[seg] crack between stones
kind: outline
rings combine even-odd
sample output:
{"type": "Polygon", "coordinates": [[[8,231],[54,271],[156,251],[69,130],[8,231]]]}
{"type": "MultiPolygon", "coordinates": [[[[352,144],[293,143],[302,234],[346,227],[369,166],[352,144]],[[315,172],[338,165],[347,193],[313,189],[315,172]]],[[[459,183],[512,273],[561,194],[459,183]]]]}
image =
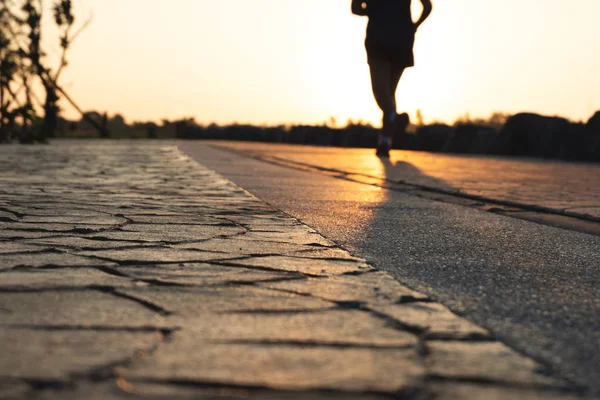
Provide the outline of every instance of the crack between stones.
{"type": "Polygon", "coordinates": [[[426,334],[428,330],[418,326],[405,323],[396,319],[391,316],[377,311],[372,309],[365,305],[359,309],[368,312],[374,316],[385,321],[388,325],[390,327],[397,330],[410,333],[418,337],[421,337],[426,334]]]}
{"type": "MultiPolygon", "coordinates": [[[[82,234],[80,235],[96,234],[115,230],[119,228],[119,226],[112,226],[114,227],[106,228],[95,229],[85,228],[75,228],[68,230],[62,230],[58,231],[39,228],[33,228],[19,227],[18,231],[40,233],[65,234],[65,235],[72,234],[82,234]]],[[[66,224],[69,225],[77,225],[75,224],[66,224]]],[[[42,223],[35,223],[36,224],[44,224],[42,223]]],[[[85,224],[88,225],[94,225],[92,224],[85,224]]],[[[46,224],[51,224],[50,222],[46,224]]],[[[33,225],[34,223],[30,223],[33,225]]]]}
{"type": "Polygon", "coordinates": [[[312,314],[325,313],[338,310],[338,307],[328,307],[330,308],[309,309],[311,308],[301,309],[303,308],[295,309],[282,310],[264,309],[255,309],[239,310],[225,311],[220,314],[231,315],[245,314],[254,315],[289,315],[308,314],[312,314]]]}
{"type": "MultiPolygon", "coordinates": [[[[10,214],[14,215],[17,219],[18,220],[19,220],[26,216],[26,214],[24,214],[8,209],[10,208],[0,207],[0,211],[10,214]]],[[[17,221],[8,221],[11,222],[19,222],[17,221]]]]}
{"type": "Polygon", "coordinates": [[[94,367],[85,372],[70,374],[68,381],[27,379],[21,379],[21,381],[27,383],[34,391],[53,390],[60,390],[62,391],[75,390],[78,383],[87,381],[96,382],[105,382],[111,379],[119,378],[115,370],[117,367],[129,367],[133,365],[136,356],[140,354],[151,356],[162,344],[166,342],[173,331],[157,330],[152,331],[161,333],[160,340],[153,346],[147,349],[135,349],[131,356],[96,367],[94,367]]]}
{"type": "Polygon", "coordinates": [[[91,369],[86,372],[80,374],[78,373],[71,374],[71,379],[78,380],[105,381],[109,379],[113,379],[118,376],[115,370],[117,367],[127,368],[132,366],[137,356],[138,358],[140,353],[150,356],[155,353],[158,348],[165,342],[167,335],[161,334],[160,340],[153,346],[147,349],[136,349],[132,355],[126,358],[119,360],[97,367],[91,369]]]}
{"type": "Polygon", "coordinates": [[[423,335],[423,339],[429,342],[460,342],[483,343],[494,343],[499,341],[490,333],[488,334],[478,333],[471,333],[463,335],[456,335],[445,333],[425,332],[423,335]]]}
{"type": "Polygon", "coordinates": [[[161,306],[156,304],[149,300],[136,297],[135,296],[119,292],[119,291],[114,288],[110,287],[104,288],[96,288],[96,290],[113,295],[113,296],[122,298],[133,301],[154,312],[162,316],[168,316],[173,315],[173,312],[166,309],[161,306]]]}
{"type": "Polygon", "coordinates": [[[272,272],[277,272],[291,274],[299,274],[303,276],[308,277],[319,278],[324,276],[322,275],[301,272],[278,269],[274,268],[257,266],[251,266],[233,263],[229,261],[237,260],[241,260],[250,259],[256,257],[243,257],[245,258],[219,260],[205,261],[206,263],[210,263],[214,265],[219,265],[234,268],[240,268],[254,270],[272,272]]]}
{"type": "Polygon", "coordinates": [[[337,305],[337,310],[356,310],[366,312],[376,317],[385,321],[390,328],[403,332],[410,333],[420,338],[422,338],[427,333],[427,329],[404,323],[386,314],[378,312],[368,307],[367,303],[358,301],[337,301],[323,297],[305,293],[302,293],[291,290],[275,288],[267,288],[270,290],[303,296],[325,301],[331,302],[337,305]]]}
{"type": "Polygon", "coordinates": [[[404,345],[382,345],[359,343],[329,341],[293,340],[225,340],[221,341],[217,340],[212,340],[208,343],[219,344],[244,345],[269,346],[301,347],[302,348],[324,348],[347,349],[370,349],[374,350],[387,349],[393,350],[404,349],[410,349],[414,347],[410,344],[404,345]]]}

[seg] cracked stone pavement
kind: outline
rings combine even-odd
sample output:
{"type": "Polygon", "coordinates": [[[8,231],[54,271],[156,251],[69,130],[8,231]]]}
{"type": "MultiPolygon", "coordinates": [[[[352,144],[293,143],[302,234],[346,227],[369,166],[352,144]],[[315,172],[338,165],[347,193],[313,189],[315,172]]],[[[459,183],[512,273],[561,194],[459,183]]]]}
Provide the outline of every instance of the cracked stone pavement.
{"type": "Polygon", "coordinates": [[[267,204],[181,153],[173,142],[148,142],[138,141],[90,142],[80,141],[32,147],[5,145],[0,150],[0,399],[429,399],[580,399],[579,389],[552,376],[543,366],[496,341],[491,334],[353,256],[317,232],[267,204]]]}

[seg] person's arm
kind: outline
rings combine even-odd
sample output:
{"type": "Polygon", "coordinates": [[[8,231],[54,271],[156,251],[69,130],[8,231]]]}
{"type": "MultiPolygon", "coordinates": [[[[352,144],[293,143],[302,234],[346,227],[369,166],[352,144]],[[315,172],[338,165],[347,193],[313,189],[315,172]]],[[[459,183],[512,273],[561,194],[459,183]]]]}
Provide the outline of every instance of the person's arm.
{"type": "Polygon", "coordinates": [[[423,6],[423,10],[421,15],[417,22],[415,24],[415,30],[417,30],[422,23],[428,18],[432,11],[433,6],[431,0],[421,0],[421,2],[423,6]]]}
{"type": "Polygon", "coordinates": [[[367,4],[365,0],[352,0],[351,6],[351,10],[354,15],[363,16],[369,15],[367,13],[367,4]]]}

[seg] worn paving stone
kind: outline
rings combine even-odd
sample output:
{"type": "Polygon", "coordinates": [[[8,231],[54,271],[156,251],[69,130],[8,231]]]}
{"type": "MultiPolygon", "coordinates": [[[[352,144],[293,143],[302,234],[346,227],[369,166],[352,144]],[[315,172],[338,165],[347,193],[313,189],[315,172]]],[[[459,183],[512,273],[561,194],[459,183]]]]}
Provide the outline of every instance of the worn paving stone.
{"type": "Polygon", "coordinates": [[[173,264],[146,266],[121,266],[116,269],[121,272],[129,276],[144,280],[154,280],[165,283],[169,283],[187,286],[208,286],[223,285],[235,283],[247,283],[286,279],[298,279],[304,277],[299,274],[254,270],[251,268],[238,268],[228,267],[204,263],[197,264],[189,263],[182,264],[173,264]]]}
{"type": "Polygon", "coordinates": [[[80,250],[103,249],[103,250],[130,247],[141,247],[162,244],[159,242],[150,243],[146,242],[120,241],[104,240],[96,240],[82,237],[66,236],[59,237],[55,237],[34,239],[27,239],[21,240],[21,243],[30,245],[34,245],[58,248],[67,248],[80,250]]]}
{"type": "Polygon", "coordinates": [[[91,216],[89,215],[72,216],[74,215],[62,216],[57,215],[35,216],[28,215],[21,218],[21,223],[32,224],[46,224],[50,223],[71,224],[79,226],[82,225],[95,225],[112,226],[121,225],[127,223],[127,220],[121,217],[118,217],[106,215],[95,215],[91,216]]]}
{"type": "Polygon", "coordinates": [[[374,303],[382,302],[387,304],[396,302],[406,298],[421,300],[426,300],[427,296],[411,290],[394,280],[385,272],[378,271],[357,276],[348,275],[319,278],[311,278],[306,282],[301,281],[273,282],[263,283],[259,286],[275,289],[289,291],[296,293],[314,296],[332,301],[374,303]]]}
{"type": "Polygon", "coordinates": [[[0,378],[0,399],[25,399],[27,395],[32,391],[32,387],[25,382],[17,379],[12,379],[0,378]]]}
{"type": "Polygon", "coordinates": [[[0,254],[17,253],[32,252],[41,251],[40,247],[28,245],[22,243],[14,242],[0,242],[0,254]]]}
{"type": "Polygon", "coordinates": [[[566,393],[558,391],[546,390],[525,389],[499,385],[492,385],[476,384],[453,382],[435,382],[428,385],[428,395],[437,400],[457,400],[474,399],[497,400],[504,400],[508,399],[515,400],[571,400],[582,399],[582,397],[574,393],[566,393]]]}
{"type": "MultiPolygon", "coordinates": [[[[13,213],[5,211],[0,209],[0,221],[5,222],[14,222],[18,221],[18,217],[13,213]]],[[[0,208],[1,207],[4,205],[0,204],[0,208]]]]}
{"type": "Polygon", "coordinates": [[[12,269],[16,267],[64,267],[87,266],[112,266],[116,263],[65,253],[43,252],[33,253],[9,254],[3,255],[0,264],[0,271],[5,270],[12,269]]]}
{"type": "Polygon", "coordinates": [[[11,222],[7,222],[3,223],[0,223],[0,229],[17,230],[30,230],[45,233],[70,233],[76,231],[80,231],[86,233],[102,232],[102,231],[115,228],[115,225],[83,224],[61,223],[33,223],[11,222]]]}
{"type": "Polygon", "coordinates": [[[185,288],[166,287],[130,288],[118,289],[118,292],[138,298],[169,309],[179,316],[183,317],[182,321],[189,317],[196,317],[211,313],[235,312],[256,310],[283,311],[306,310],[321,310],[331,308],[334,304],[323,300],[276,292],[249,286],[243,287],[185,288]]]}
{"type": "Polygon", "coordinates": [[[154,399],[158,400],[175,398],[186,400],[208,399],[215,400],[237,400],[241,399],[254,400],[357,400],[383,400],[390,398],[369,394],[362,394],[338,392],[300,391],[283,391],[275,390],[255,389],[239,387],[194,387],[191,385],[178,385],[163,383],[159,383],[136,381],[129,381],[120,377],[117,381],[119,387],[124,391],[131,395],[138,395],[145,399],[154,399]]]}
{"type": "Polygon", "coordinates": [[[63,236],[67,235],[70,233],[48,232],[34,231],[20,230],[0,229],[0,239],[15,239],[13,240],[32,238],[41,238],[63,236]]]}
{"type": "Polygon", "coordinates": [[[189,241],[199,240],[213,238],[221,236],[231,236],[243,234],[247,231],[243,228],[238,226],[197,225],[181,224],[129,224],[121,228],[122,231],[127,232],[157,233],[172,234],[176,233],[180,235],[185,235],[189,241]]]}
{"type": "Polygon", "coordinates": [[[119,369],[120,375],[130,379],[183,380],[193,382],[211,382],[226,385],[262,386],[282,390],[303,390],[320,389],[341,390],[351,392],[411,392],[422,387],[425,371],[413,349],[385,349],[381,350],[363,349],[304,348],[280,346],[234,345],[215,345],[207,347],[196,341],[193,336],[183,337],[175,334],[174,340],[160,347],[152,358],[135,363],[132,368],[119,369]]]}
{"type": "Polygon", "coordinates": [[[278,210],[272,209],[262,214],[256,214],[250,215],[240,214],[228,216],[227,219],[239,224],[246,225],[251,225],[255,224],[264,225],[274,225],[278,226],[291,225],[297,225],[301,223],[296,220],[281,214],[278,210]]]}
{"type": "Polygon", "coordinates": [[[199,341],[222,342],[282,343],[309,344],[333,346],[362,347],[416,348],[418,341],[417,336],[393,328],[385,321],[366,312],[351,310],[322,310],[318,312],[298,312],[272,313],[267,307],[266,312],[238,313],[201,315],[194,319],[191,315],[177,320],[178,324],[188,330],[187,333],[199,341]]]}
{"type": "Polygon", "coordinates": [[[392,317],[398,321],[409,326],[415,327],[425,331],[425,338],[450,338],[457,339],[491,337],[490,333],[486,330],[460,317],[453,313],[446,307],[438,303],[411,303],[409,304],[375,304],[369,305],[370,309],[392,317]]]}
{"type": "Polygon", "coordinates": [[[281,232],[264,232],[250,231],[239,237],[242,240],[256,240],[264,242],[267,241],[298,244],[303,245],[318,245],[330,247],[335,246],[335,243],[319,235],[315,234],[297,233],[297,234],[281,232]]]}
{"type": "Polygon", "coordinates": [[[69,380],[72,375],[84,375],[94,369],[142,356],[147,351],[152,349],[162,341],[162,334],[153,332],[74,331],[14,329],[0,328],[0,352],[3,356],[0,360],[0,376],[4,377],[34,380],[69,380]]]}
{"type": "MultiPolygon", "coordinates": [[[[53,400],[57,399],[64,400],[131,400],[135,399],[156,400],[167,400],[167,398],[159,395],[153,396],[152,394],[144,395],[137,395],[128,391],[121,389],[113,378],[109,382],[103,383],[91,383],[86,381],[79,383],[74,387],[56,388],[49,388],[33,392],[29,394],[28,400],[53,400]]],[[[180,397],[171,397],[178,399],[180,397]]]]}
{"type": "Polygon", "coordinates": [[[374,269],[364,262],[339,260],[326,260],[279,256],[268,256],[266,257],[255,257],[246,259],[229,261],[229,263],[237,265],[259,267],[285,271],[296,272],[309,275],[318,276],[325,276],[338,275],[347,273],[366,272],[374,269]]]}
{"type": "Polygon", "coordinates": [[[128,278],[111,275],[94,268],[77,267],[77,268],[44,269],[28,270],[7,271],[0,274],[0,290],[32,290],[87,287],[91,285],[109,287],[128,287],[139,286],[143,284],[128,278]]]}
{"type": "Polygon", "coordinates": [[[122,213],[118,206],[113,202],[108,205],[99,205],[93,204],[90,200],[89,195],[86,194],[86,197],[81,199],[79,203],[73,202],[72,195],[69,202],[59,201],[54,201],[50,202],[46,200],[42,203],[32,203],[20,199],[19,206],[10,207],[12,210],[25,216],[50,217],[64,215],[68,215],[74,217],[104,217],[108,215],[118,215],[122,213]]]}
{"type": "Polygon", "coordinates": [[[229,223],[232,227],[236,225],[224,219],[207,216],[184,213],[172,213],[154,214],[149,213],[145,214],[140,214],[126,213],[125,217],[130,220],[136,225],[145,224],[171,224],[180,225],[184,224],[193,225],[221,225],[229,223]]]}
{"type": "Polygon", "coordinates": [[[235,254],[197,251],[193,250],[183,250],[166,247],[145,247],[147,248],[98,250],[75,252],[74,253],[80,255],[97,257],[119,263],[136,263],[138,264],[161,263],[200,262],[225,259],[235,257],[235,254]]]}
{"type": "Polygon", "coordinates": [[[63,326],[78,327],[101,327],[105,328],[118,327],[169,327],[164,317],[131,300],[100,292],[87,290],[79,291],[56,291],[31,293],[13,292],[0,292],[0,326],[12,326],[59,327],[63,326]]]}
{"type": "Polygon", "coordinates": [[[281,243],[241,240],[237,237],[233,238],[220,238],[207,240],[207,241],[177,245],[172,246],[176,249],[192,249],[210,251],[228,252],[237,254],[241,256],[246,255],[261,255],[280,254],[285,255],[294,253],[303,250],[310,250],[312,246],[307,246],[288,243],[281,243]]]}
{"type": "MultiPolygon", "coordinates": [[[[290,254],[289,255],[292,255],[300,257],[315,258],[344,259],[357,259],[344,250],[335,248],[331,248],[313,247],[311,246],[307,249],[303,249],[290,254]]],[[[287,256],[288,254],[282,254],[287,256]]]]}
{"type": "Polygon", "coordinates": [[[122,378],[118,378],[106,383],[80,383],[75,388],[53,389],[47,389],[36,393],[30,392],[27,400],[79,400],[83,399],[90,400],[174,400],[238,400],[242,399],[249,400],[384,400],[390,398],[371,394],[323,391],[286,391],[255,388],[248,388],[232,386],[230,387],[206,384],[198,385],[184,384],[175,384],[145,381],[133,381],[122,378]]]}
{"type": "Polygon", "coordinates": [[[502,382],[525,385],[557,385],[557,381],[553,380],[542,373],[543,368],[532,360],[520,355],[501,343],[497,342],[444,342],[431,341],[427,343],[428,353],[426,360],[429,374],[449,379],[453,379],[502,382]]]}
{"type": "MultiPolygon", "coordinates": [[[[177,231],[163,232],[158,231],[154,232],[139,232],[131,231],[113,230],[91,235],[88,237],[94,239],[101,239],[123,241],[151,242],[174,243],[195,242],[196,241],[210,239],[217,235],[213,235],[206,231],[203,237],[197,234],[193,237],[185,233],[177,231]]],[[[231,236],[237,236],[235,234],[231,236]]]]}

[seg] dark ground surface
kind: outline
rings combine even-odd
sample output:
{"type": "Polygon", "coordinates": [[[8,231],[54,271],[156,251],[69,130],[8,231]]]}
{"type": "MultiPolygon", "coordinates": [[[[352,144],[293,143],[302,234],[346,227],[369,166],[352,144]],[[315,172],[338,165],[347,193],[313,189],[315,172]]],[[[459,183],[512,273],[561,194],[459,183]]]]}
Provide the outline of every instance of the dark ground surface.
{"type": "MultiPolygon", "coordinates": [[[[191,156],[267,202],[298,218],[355,254],[362,256],[380,268],[388,271],[408,286],[431,295],[458,313],[494,332],[504,342],[544,363],[563,376],[576,380],[600,395],[600,383],[597,378],[600,371],[600,299],[598,295],[600,256],[600,237],[494,214],[467,207],[415,197],[410,191],[393,190],[336,178],[332,174],[309,172],[275,165],[213,147],[201,142],[182,142],[179,147],[191,156]]],[[[264,144],[251,147],[254,154],[276,154],[281,158],[297,159],[300,152],[305,159],[323,163],[326,168],[360,168],[353,149],[354,161],[347,159],[348,150],[327,148],[328,157],[312,160],[310,147],[276,147],[264,144]]],[[[544,170],[550,180],[557,166],[540,162],[533,178],[525,173],[513,175],[514,182],[506,182],[510,174],[503,174],[504,183],[514,187],[527,187],[527,180],[543,181],[544,170]]],[[[448,185],[448,180],[437,179],[412,166],[410,156],[400,151],[396,156],[403,158],[400,166],[422,181],[438,185],[448,185]]],[[[539,203],[548,203],[548,197],[561,200],[560,194],[532,190],[539,198],[539,203]]],[[[364,150],[363,159],[374,165],[378,162],[370,150],[364,150]]],[[[465,157],[463,163],[477,162],[479,178],[484,160],[465,157]]],[[[591,206],[597,197],[587,191],[581,194],[591,206]]],[[[392,163],[391,170],[385,173],[399,174],[392,163]]],[[[493,187],[493,182],[482,180],[487,188],[493,187]]],[[[578,198],[576,192],[568,194],[573,201],[578,198]]],[[[534,194],[527,201],[535,201],[534,194]]],[[[224,142],[219,146],[232,146],[224,142]]]]}

